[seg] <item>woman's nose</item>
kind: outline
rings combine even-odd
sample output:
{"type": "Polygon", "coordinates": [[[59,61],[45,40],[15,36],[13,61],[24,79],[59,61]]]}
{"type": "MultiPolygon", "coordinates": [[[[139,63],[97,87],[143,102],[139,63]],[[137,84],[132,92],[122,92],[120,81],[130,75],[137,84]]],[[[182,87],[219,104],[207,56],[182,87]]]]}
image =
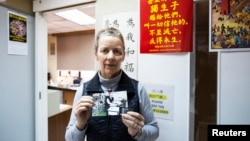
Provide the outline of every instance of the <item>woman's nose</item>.
{"type": "Polygon", "coordinates": [[[108,56],[108,58],[113,58],[114,56],[114,55],[113,51],[109,51],[108,56]]]}

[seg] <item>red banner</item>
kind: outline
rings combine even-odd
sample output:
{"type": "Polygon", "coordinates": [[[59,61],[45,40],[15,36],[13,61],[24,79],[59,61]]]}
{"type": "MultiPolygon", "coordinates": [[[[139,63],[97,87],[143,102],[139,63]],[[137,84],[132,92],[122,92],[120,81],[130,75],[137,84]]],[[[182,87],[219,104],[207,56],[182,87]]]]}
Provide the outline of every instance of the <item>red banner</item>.
{"type": "Polygon", "coordinates": [[[176,52],[192,52],[193,32],[193,0],[140,0],[140,53],[155,53],[176,52]]]}

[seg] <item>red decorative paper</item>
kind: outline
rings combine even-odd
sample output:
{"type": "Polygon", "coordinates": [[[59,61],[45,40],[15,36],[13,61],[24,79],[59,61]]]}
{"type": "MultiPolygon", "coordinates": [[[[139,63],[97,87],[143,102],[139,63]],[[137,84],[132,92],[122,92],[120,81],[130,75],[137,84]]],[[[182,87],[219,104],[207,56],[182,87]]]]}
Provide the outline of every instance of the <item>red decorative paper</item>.
{"type": "Polygon", "coordinates": [[[140,3],[140,53],[155,53],[176,52],[192,52],[193,32],[193,0],[141,0],[140,3]]]}

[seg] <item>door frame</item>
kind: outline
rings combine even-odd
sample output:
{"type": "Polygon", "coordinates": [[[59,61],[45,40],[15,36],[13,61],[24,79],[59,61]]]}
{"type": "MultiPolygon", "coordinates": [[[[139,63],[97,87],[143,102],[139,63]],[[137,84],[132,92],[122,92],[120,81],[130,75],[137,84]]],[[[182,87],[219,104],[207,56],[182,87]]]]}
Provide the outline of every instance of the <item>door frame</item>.
{"type": "Polygon", "coordinates": [[[47,23],[45,17],[43,17],[43,12],[49,11],[55,9],[56,9],[73,6],[76,5],[85,4],[90,2],[94,2],[97,0],[70,0],[72,1],[64,0],[34,0],[33,3],[33,12],[35,12],[35,140],[38,141],[48,141],[48,115],[47,108],[48,110],[47,100],[48,96],[47,95],[47,69],[48,41],[48,33],[47,28],[48,30],[47,23]]]}

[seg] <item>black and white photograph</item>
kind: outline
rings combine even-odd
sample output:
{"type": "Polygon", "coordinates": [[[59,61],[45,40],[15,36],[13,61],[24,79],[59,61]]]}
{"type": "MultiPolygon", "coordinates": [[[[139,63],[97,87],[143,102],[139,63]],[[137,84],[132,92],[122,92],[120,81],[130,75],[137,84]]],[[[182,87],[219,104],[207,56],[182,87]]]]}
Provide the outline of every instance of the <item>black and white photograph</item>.
{"type": "Polygon", "coordinates": [[[92,112],[92,116],[98,116],[119,115],[123,113],[126,113],[128,108],[127,96],[127,92],[125,91],[120,91],[116,92],[110,92],[100,93],[96,93],[92,95],[94,98],[95,104],[93,107],[92,112]]]}

